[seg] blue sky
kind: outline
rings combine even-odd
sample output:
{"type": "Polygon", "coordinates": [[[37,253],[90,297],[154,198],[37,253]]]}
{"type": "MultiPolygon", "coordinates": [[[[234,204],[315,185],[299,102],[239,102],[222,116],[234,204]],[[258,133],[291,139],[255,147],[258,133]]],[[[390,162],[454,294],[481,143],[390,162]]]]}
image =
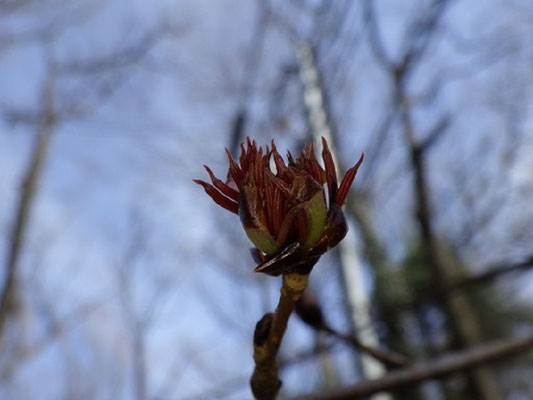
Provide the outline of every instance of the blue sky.
{"type": "MultiPolygon", "coordinates": [[[[157,316],[145,333],[149,391],[166,399],[191,396],[236,377],[246,377],[252,368],[250,336],[261,314],[274,307],[279,282],[251,274],[252,259],[237,217],[216,207],[190,179],[207,177],[201,164],[209,164],[218,176],[224,176],[228,164],[223,150],[228,144],[228,125],[234,113],[245,72],[242,60],[247,54],[256,11],[253,2],[241,0],[162,1],[152,2],[117,0],[92,3],[86,19],[67,19],[66,27],[53,43],[52,52],[60,65],[67,60],[85,60],[109,54],[133,43],[163,21],[175,24],[179,33],[158,42],[143,59],[123,69],[57,78],[59,104],[81,99],[93,105],[87,115],[61,123],[54,133],[34,208],[20,268],[27,311],[23,341],[45,328],[38,306],[43,304],[61,319],[80,306],[91,304],[95,308],[38,356],[22,366],[2,393],[9,398],[59,398],[68,392],[69,379],[84,386],[88,398],[132,398],[130,336],[116,278],[131,250],[136,254],[127,266],[134,314],[140,314],[153,301],[149,314],[157,316]],[[95,90],[104,80],[121,83],[112,97],[102,102],[95,90]],[[91,383],[102,386],[90,396],[91,383]],[[132,242],[139,228],[140,243],[132,242]],[[44,382],[53,382],[41,393],[44,382]]],[[[425,128],[442,111],[454,114],[451,132],[437,145],[431,159],[435,203],[447,210],[436,218],[441,232],[455,234],[454,212],[461,209],[460,201],[446,202],[455,167],[475,165],[471,179],[477,181],[477,169],[496,168],[508,138],[505,133],[509,115],[489,102],[501,95],[511,104],[519,92],[525,133],[509,190],[530,190],[533,97],[530,90],[520,91],[510,84],[507,95],[500,88],[511,72],[527,78],[527,68],[514,67],[533,59],[531,46],[525,45],[484,72],[448,85],[435,107],[419,110],[416,123],[425,128]],[[485,155],[478,152],[484,143],[494,144],[485,155]]],[[[366,149],[387,104],[388,79],[370,57],[369,49],[362,44],[338,75],[333,105],[340,112],[340,157],[347,165],[366,149]]],[[[373,213],[379,231],[393,258],[401,259],[413,230],[410,189],[402,138],[393,131],[377,174],[368,186],[378,210],[373,213]]],[[[0,116],[11,109],[36,110],[46,72],[42,42],[34,40],[0,48],[0,116]]],[[[304,133],[293,116],[291,133],[277,131],[269,117],[270,96],[281,66],[294,62],[290,41],[277,29],[270,30],[251,107],[250,132],[264,145],[274,136],[283,147],[294,148],[304,133]]],[[[22,176],[36,129],[23,123],[11,124],[5,117],[0,124],[0,232],[9,233],[22,176]]],[[[467,39],[485,35],[473,14],[487,15],[494,29],[514,22],[515,12],[498,13],[499,2],[491,1],[484,11],[472,11],[473,6],[452,8],[448,19],[467,39]]],[[[402,6],[383,1],[379,8],[387,48],[397,55],[407,16],[420,5],[414,0],[402,6]]],[[[56,5],[46,10],[22,9],[20,18],[0,18],[0,38],[12,29],[25,31],[50,15],[70,15],[56,5]]],[[[442,44],[430,56],[413,88],[440,68],[451,68],[471,60],[442,44]],[[445,63],[452,53],[454,62],[445,63]]],[[[483,266],[502,255],[490,250],[490,237],[504,244],[498,224],[464,253],[483,266]]],[[[312,282],[333,306],[341,303],[328,269],[335,263],[332,255],[323,259],[312,282]]],[[[311,347],[315,337],[295,319],[286,338],[289,353],[311,347]]],[[[320,380],[319,362],[289,369],[286,386],[295,391],[303,389],[302,374],[320,380]]],[[[356,375],[348,351],[342,349],[336,359],[341,380],[352,381],[356,375]]],[[[510,242],[504,250],[521,255],[527,246],[510,242]]],[[[527,37],[527,28],[517,24],[509,36],[527,37]]],[[[245,382],[229,398],[249,397],[245,382]]],[[[331,311],[331,318],[342,327],[346,323],[340,311],[331,311]]],[[[525,218],[512,213],[513,202],[502,218],[506,220],[525,218]]],[[[0,255],[5,255],[6,240],[0,241],[0,255]]],[[[323,62],[335,65],[335,55],[323,62]]]]}

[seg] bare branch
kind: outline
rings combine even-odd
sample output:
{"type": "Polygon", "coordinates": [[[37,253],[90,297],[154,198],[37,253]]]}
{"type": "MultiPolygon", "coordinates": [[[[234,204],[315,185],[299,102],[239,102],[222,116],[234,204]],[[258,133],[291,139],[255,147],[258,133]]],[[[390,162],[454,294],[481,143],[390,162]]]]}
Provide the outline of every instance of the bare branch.
{"type": "Polygon", "coordinates": [[[484,272],[461,279],[452,281],[446,284],[437,286],[431,285],[424,289],[421,289],[413,300],[402,302],[398,302],[395,304],[386,306],[382,311],[386,314],[391,314],[414,309],[419,306],[432,302],[442,300],[451,295],[459,291],[470,290],[474,287],[484,284],[490,283],[499,278],[505,275],[516,272],[524,272],[533,268],[533,256],[520,262],[507,264],[501,264],[497,266],[486,268],[484,272]]]}
{"type": "Polygon", "coordinates": [[[430,131],[420,145],[423,152],[427,150],[436,143],[449,126],[451,122],[450,116],[446,115],[438,120],[430,131]]]}
{"type": "Polygon", "coordinates": [[[367,27],[369,34],[369,42],[372,50],[376,58],[385,68],[392,69],[393,63],[390,59],[385,50],[381,36],[380,31],[375,15],[374,6],[374,2],[371,0],[366,0],[364,3],[364,14],[367,27]]]}
{"type": "Polygon", "coordinates": [[[83,75],[105,72],[130,66],[143,59],[150,50],[165,36],[176,35],[183,31],[178,27],[174,27],[163,24],[144,34],[141,38],[119,50],[114,50],[111,54],[93,58],[89,60],[73,61],[61,65],[60,72],[64,74],[83,75]]]}
{"type": "Polygon", "coordinates": [[[243,138],[248,117],[248,110],[253,93],[254,88],[258,75],[264,43],[270,16],[268,1],[261,0],[257,2],[258,6],[258,20],[254,27],[249,50],[245,63],[245,77],[243,82],[237,109],[231,123],[230,132],[230,151],[234,156],[238,150],[238,147],[243,138]]]}
{"type": "Polygon", "coordinates": [[[356,335],[343,333],[338,331],[329,325],[325,319],[324,315],[320,306],[313,295],[307,290],[298,301],[295,310],[298,316],[309,326],[319,332],[324,332],[345,342],[352,346],[356,349],[370,356],[379,361],[389,368],[392,369],[405,366],[408,362],[406,358],[399,354],[386,351],[366,345],[359,340],[356,335]]]}
{"type": "Polygon", "coordinates": [[[42,99],[42,105],[43,123],[39,125],[33,150],[26,170],[23,179],[15,217],[11,230],[5,267],[5,277],[0,290],[0,344],[2,340],[4,326],[9,315],[15,293],[15,284],[16,272],[32,208],[45,161],[51,137],[56,125],[54,93],[56,73],[53,62],[48,59],[48,76],[43,88],[42,99]]]}
{"type": "Polygon", "coordinates": [[[28,345],[18,347],[10,356],[8,362],[1,365],[0,372],[0,382],[7,382],[15,370],[24,363],[40,354],[76,324],[83,322],[91,316],[97,309],[101,307],[102,304],[96,303],[88,303],[77,307],[67,315],[61,318],[48,314],[50,328],[42,338],[28,345]]]}
{"type": "Polygon", "coordinates": [[[280,296],[280,300],[276,311],[272,314],[266,314],[257,324],[254,335],[254,354],[255,368],[251,380],[251,385],[252,391],[257,400],[275,400],[281,384],[278,375],[278,364],[276,358],[278,352],[286,329],[288,320],[294,309],[297,301],[301,296],[307,285],[309,274],[303,275],[297,273],[283,274],[283,283],[280,296]]]}
{"type": "Polygon", "coordinates": [[[392,372],[380,379],[364,381],[354,386],[318,394],[296,397],[291,400],[345,400],[361,398],[374,394],[402,387],[413,385],[426,380],[441,378],[457,372],[467,370],[517,354],[530,350],[533,345],[533,332],[523,336],[511,339],[495,341],[474,347],[464,351],[450,354],[437,359],[418,363],[409,368],[392,372]]]}

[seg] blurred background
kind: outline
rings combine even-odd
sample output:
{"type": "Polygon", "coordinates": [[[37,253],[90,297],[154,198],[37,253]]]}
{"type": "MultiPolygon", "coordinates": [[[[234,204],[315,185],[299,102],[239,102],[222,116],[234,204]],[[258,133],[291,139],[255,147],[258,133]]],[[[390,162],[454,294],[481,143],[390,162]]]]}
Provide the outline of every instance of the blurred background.
{"type": "MultiPolygon", "coordinates": [[[[292,316],[280,355],[283,398],[327,390],[386,375],[388,366],[359,351],[350,338],[416,360],[431,359],[493,340],[509,340],[532,327],[533,205],[533,2],[526,0],[408,0],[156,0],[0,0],[0,399],[251,399],[248,383],[253,368],[252,341],[254,324],[277,304],[280,280],[251,273],[254,263],[238,218],[214,204],[192,180],[208,178],[201,164],[208,164],[219,178],[227,175],[226,147],[235,154],[247,134],[264,146],[274,138],[280,151],[298,152],[304,143],[328,136],[342,173],[366,153],[345,209],[352,229],[342,246],[324,256],[311,274],[310,289],[333,332],[325,332],[292,316]]],[[[520,355],[439,380],[426,381],[373,399],[531,399],[533,395],[532,351],[522,351],[520,355]]]]}

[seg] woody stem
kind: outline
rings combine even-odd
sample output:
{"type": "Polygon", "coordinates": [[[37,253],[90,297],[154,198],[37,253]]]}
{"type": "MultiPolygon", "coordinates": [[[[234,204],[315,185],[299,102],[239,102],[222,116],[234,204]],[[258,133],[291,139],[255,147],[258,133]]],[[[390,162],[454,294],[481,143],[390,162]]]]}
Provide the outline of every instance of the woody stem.
{"type": "Polygon", "coordinates": [[[282,284],[279,302],[276,311],[265,315],[257,324],[254,335],[254,354],[255,368],[251,380],[251,387],[254,395],[257,400],[274,400],[278,392],[281,385],[278,374],[279,370],[278,364],[276,359],[287,324],[289,318],[295,307],[296,303],[307,286],[309,274],[288,273],[283,275],[282,284]]]}

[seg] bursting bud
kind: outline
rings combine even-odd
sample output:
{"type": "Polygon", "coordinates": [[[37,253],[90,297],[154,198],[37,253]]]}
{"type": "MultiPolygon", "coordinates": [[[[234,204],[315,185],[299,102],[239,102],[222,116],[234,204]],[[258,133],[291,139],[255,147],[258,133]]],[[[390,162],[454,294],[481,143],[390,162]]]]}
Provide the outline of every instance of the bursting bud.
{"type": "Polygon", "coordinates": [[[338,186],[334,162],[326,140],[322,137],[324,169],[317,161],[313,145],[306,145],[295,160],[289,151],[286,164],[272,140],[270,149],[267,145],[264,150],[248,137],[246,146],[241,143],[241,153],[237,163],[228,151],[229,167],[228,180],[224,182],[214,176],[209,167],[205,166],[212,183],[195,180],[217,204],[239,216],[246,234],[255,247],[252,253],[258,265],[254,271],[276,276],[285,273],[309,273],[322,254],[338,244],[346,236],[347,226],[342,208],[357,171],[363,160],[363,154],[359,160],[345,175],[338,186]],[[275,172],[271,168],[271,159],[275,164],[275,172]]]}

